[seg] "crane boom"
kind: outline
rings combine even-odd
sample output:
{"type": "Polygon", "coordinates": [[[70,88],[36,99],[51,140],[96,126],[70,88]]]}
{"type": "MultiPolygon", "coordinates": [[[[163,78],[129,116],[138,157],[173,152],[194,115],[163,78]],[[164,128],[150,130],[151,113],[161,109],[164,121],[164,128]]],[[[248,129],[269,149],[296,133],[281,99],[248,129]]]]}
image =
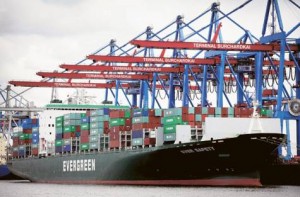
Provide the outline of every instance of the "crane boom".
{"type": "Polygon", "coordinates": [[[215,60],[213,59],[190,58],[173,58],[153,57],[142,57],[122,56],[115,56],[97,55],[90,55],[86,57],[94,61],[111,62],[130,63],[143,63],[162,64],[189,64],[196,65],[203,64],[207,64],[211,65],[215,64],[215,60]]]}
{"type": "MultiPolygon", "coordinates": [[[[134,40],[130,42],[130,43],[139,47],[155,48],[180,49],[201,50],[216,50],[237,51],[263,51],[267,52],[276,51],[280,51],[280,45],[278,44],[247,44],[225,43],[215,43],[197,42],[193,42],[171,41],[161,41],[139,40],[134,40]]],[[[290,47],[292,51],[299,51],[300,49],[300,45],[290,44],[289,47],[290,47]]]]}

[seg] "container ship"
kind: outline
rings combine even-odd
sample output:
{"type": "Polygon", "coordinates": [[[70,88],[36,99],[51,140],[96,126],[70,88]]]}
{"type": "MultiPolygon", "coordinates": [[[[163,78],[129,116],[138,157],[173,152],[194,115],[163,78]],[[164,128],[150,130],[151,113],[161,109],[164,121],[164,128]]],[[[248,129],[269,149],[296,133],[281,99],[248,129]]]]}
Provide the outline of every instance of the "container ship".
{"type": "Polygon", "coordinates": [[[187,107],[164,109],[132,109],[125,107],[78,105],[51,104],[39,117],[22,120],[22,126],[14,130],[11,158],[7,163],[10,170],[16,175],[34,182],[47,183],[88,184],[139,185],[202,186],[261,186],[261,171],[278,160],[278,149],[286,143],[286,137],[281,132],[279,119],[272,118],[267,111],[259,112],[262,117],[258,117],[255,109],[250,108],[187,107]]]}

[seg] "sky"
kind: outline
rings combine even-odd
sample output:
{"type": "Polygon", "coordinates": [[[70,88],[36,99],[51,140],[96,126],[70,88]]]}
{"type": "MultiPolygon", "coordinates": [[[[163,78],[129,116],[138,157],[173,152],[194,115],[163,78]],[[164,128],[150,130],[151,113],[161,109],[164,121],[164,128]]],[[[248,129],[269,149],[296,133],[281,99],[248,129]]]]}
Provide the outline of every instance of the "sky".
{"type": "MultiPolygon", "coordinates": [[[[209,8],[213,1],[209,0],[111,0],[30,0],[23,1],[15,0],[0,0],[0,69],[0,88],[4,89],[10,80],[29,80],[38,81],[42,79],[34,73],[41,71],[50,71],[57,70],[59,65],[63,63],[75,64],[98,49],[108,44],[111,39],[116,39],[119,46],[127,42],[137,35],[145,30],[147,26],[152,26],[156,32],[176,19],[177,15],[183,15],[186,23],[209,8]]],[[[231,16],[241,25],[251,31],[254,36],[260,37],[266,1],[255,0],[231,16]]],[[[279,0],[281,6],[286,32],[300,21],[299,9],[286,1],[279,0]]],[[[34,101],[36,106],[42,106],[50,102],[51,88],[34,88],[24,94],[26,100],[34,101]]],[[[246,1],[228,0],[219,0],[221,10],[226,13],[237,7],[241,3],[246,1]]],[[[227,27],[227,31],[222,32],[225,41],[231,41],[237,39],[238,34],[228,25],[223,25],[222,29],[227,27]]],[[[57,95],[63,100],[75,91],[71,89],[59,89],[57,95]]],[[[103,100],[103,90],[89,90],[89,94],[97,100],[103,100]]],[[[27,88],[21,87],[12,87],[17,92],[21,92],[27,88]]],[[[299,31],[295,32],[299,37],[299,31]]],[[[294,1],[299,3],[299,0],[294,1]]]]}

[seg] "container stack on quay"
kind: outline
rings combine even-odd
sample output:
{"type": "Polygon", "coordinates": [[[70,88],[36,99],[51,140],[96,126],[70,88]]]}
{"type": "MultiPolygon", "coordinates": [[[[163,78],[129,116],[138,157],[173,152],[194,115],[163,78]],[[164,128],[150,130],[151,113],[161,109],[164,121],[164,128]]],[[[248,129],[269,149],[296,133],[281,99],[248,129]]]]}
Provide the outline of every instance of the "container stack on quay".
{"type": "Polygon", "coordinates": [[[28,119],[23,119],[21,123],[21,127],[18,127],[14,128],[13,137],[12,136],[13,142],[13,157],[25,157],[30,155],[34,155],[36,156],[38,155],[39,141],[39,121],[40,120],[36,119],[26,118],[28,119]]]}

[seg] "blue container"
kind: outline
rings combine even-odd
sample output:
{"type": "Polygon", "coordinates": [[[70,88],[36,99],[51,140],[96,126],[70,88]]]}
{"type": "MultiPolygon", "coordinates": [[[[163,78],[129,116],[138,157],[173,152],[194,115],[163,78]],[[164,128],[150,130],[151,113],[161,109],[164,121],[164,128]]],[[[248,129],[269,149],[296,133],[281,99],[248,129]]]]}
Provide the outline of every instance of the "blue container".
{"type": "Polygon", "coordinates": [[[63,136],[63,134],[62,133],[58,133],[57,135],[56,133],[56,140],[61,140],[63,136]]]}
{"type": "Polygon", "coordinates": [[[39,132],[32,132],[32,138],[39,138],[39,132]]]}
{"type": "Polygon", "coordinates": [[[55,146],[55,153],[61,153],[63,149],[63,147],[61,146],[55,146]]]}
{"type": "Polygon", "coordinates": [[[39,131],[39,127],[32,127],[32,131],[33,133],[36,132],[38,133],[39,131]]]}
{"type": "Polygon", "coordinates": [[[75,136],[78,137],[80,137],[81,136],[81,132],[75,132],[75,136]]]}
{"type": "Polygon", "coordinates": [[[39,143],[39,139],[37,138],[32,138],[32,144],[38,144],[39,143]]]}
{"type": "Polygon", "coordinates": [[[81,118],[81,123],[89,123],[90,122],[90,118],[88,117],[83,117],[85,118],[81,118]]]}
{"type": "Polygon", "coordinates": [[[150,116],[149,115],[149,110],[147,109],[134,109],[133,113],[133,117],[150,116]]]}
{"type": "Polygon", "coordinates": [[[63,151],[71,151],[71,145],[64,145],[63,147],[63,151]]]}
{"type": "Polygon", "coordinates": [[[25,150],[19,150],[19,156],[25,156],[25,150]]]}
{"type": "Polygon", "coordinates": [[[32,125],[30,124],[22,124],[22,128],[25,129],[31,129],[32,127],[32,125]]]}
{"type": "Polygon", "coordinates": [[[103,115],[109,115],[109,108],[104,108],[102,109],[103,111],[103,115]]]}
{"type": "Polygon", "coordinates": [[[143,138],[143,131],[132,131],[132,138],[143,138]]]}
{"type": "Polygon", "coordinates": [[[26,125],[30,124],[28,125],[32,124],[32,119],[28,118],[30,119],[23,119],[22,122],[22,126],[24,123],[24,125],[28,124],[26,125]]]}

